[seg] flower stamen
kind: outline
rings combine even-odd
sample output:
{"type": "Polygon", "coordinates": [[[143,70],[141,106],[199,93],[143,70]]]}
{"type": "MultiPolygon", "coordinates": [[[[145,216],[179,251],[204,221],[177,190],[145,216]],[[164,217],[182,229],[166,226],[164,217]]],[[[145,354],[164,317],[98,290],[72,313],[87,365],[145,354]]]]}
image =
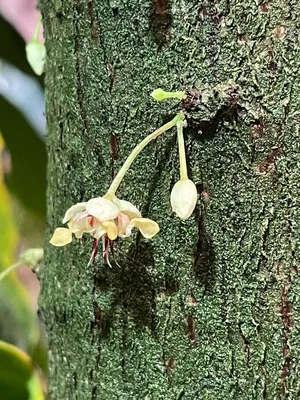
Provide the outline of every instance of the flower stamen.
{"type": "Polygon", "coordinates": [[[94,238],[93,244],[93,248],[90,259],[88,263],[88,267],[89,266],[92,264],[94,264],[95,260],[98,250],[99,239],[94,238]]]}

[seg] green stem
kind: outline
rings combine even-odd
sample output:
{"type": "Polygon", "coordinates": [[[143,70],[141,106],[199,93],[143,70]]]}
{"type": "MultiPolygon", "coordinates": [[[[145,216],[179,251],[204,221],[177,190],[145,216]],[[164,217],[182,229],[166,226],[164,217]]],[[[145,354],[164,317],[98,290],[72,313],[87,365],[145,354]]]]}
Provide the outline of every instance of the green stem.
{"type": "Polygon", "coordinates": [[[181,100],[186,98],[187,96],[184,91],[171,92],[167,92],[160,88],[156,89],[151,93],[151,95],[154,99],[158,101],[162,101],[169,98],[175,98],[181,100]]]}
{"type": "Polygon", "coordinates": [[[176,125],[179,121],[183,121],[184,117],[183,113],[178,113],[174,119],[164,125],[148,136],[141,142],[136,146],[126,160],[116,176],[110,186],[105,196],[107,198],[113,198],[120,184],[126,173],[135,159],[148,143],[166,131],[170,129],[176,125]]]}
{"type": "Polygon", "coordinates": [[[180,179],[183,180],[188,179],[187,168],[185,150],[184,138],[183,133],[183,123],[184,122],[180,121],[177,124],[177,129],[178,143],[179,149],[180,169],[180,179]]]}
{"type": "Polygon", "coordinates": [[[165,98],[177,98],[177,99],[181,100],[187,97],[185,93],[181,91],[177,91],[179,92],[165,92],[165,98]]]}
{"type": "Polygon", "coordinates": [[[4,279],[9,273],[16,269],[24,263],[21,261],[19,261],[14,264],[10,266],[0,273],[0,281],[4,279]]]}
{"type": "Polygon", "coordinates": [[[36,25],[33,38],[34,41],[39,41],[38,37],[39,35],[40,28],[42,24],[42,16],[40,15],[36,24],[36,25]]]}

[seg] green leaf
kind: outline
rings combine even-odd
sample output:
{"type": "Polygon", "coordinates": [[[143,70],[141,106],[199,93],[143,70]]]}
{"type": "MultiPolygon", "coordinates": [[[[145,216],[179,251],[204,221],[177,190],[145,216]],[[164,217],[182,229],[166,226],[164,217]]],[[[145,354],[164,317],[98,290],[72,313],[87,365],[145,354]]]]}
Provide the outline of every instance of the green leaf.
{"type": "MultiPolygon", "coordinates": [[[[29,298],[24,288],[18,280],[15,273],[11,273],[4,280],[0,282],[0,338],[18,346],[28,351],[34,348],[38,340],[39,334],[36,316],[31,308],[29,298]]],[[[0,271],[1,271],[13,264],[18,237],[10,204],[10,199],[3,180],[3,173],[0,165],[0,263],[0,271]]],[[[0,156],[4,145],[0,135],[0,156]]]]}
{"type": "Polygon", "coordinates": [[[39,378],[38,378],[37,374],[33,373],[28,383],[29,395],[29,400],[42,400],[44,399],[44,395],[42,389],[39,378]]]}
{"type": "Polygon", "coordinates": [[[32,362],[29,356],[16,347],[0,340],[0,388],[1,398],[8,400],[43,400],[44,397],[40,382],[36,373],[34,370],[32,362]]]}

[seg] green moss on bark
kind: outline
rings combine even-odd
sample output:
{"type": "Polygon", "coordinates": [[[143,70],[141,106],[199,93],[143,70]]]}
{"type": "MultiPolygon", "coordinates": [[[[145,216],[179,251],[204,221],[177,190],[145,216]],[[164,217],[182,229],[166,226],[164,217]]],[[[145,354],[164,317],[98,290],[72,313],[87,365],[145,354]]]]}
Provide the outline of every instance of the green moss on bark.
{"type": "Polygon", "coordinates": [[[104,193],[113,175],[139,140],[174,115],[178,107],[171,102],[157,103],[148,96],[155,87],[179,90],[233,82],[240,87],[247,102],[247,111],[222,119],[215,132],[196,136],[190,128],[186,130],[188,159],[190,175],[198,184],[200,199],[193,217],[182,222],[172,214],[169,203],[170,189],[179,177],[175,132],[169,132],[148,147],[136,161],[121,187],[119,196],[131,201],[161,225],[161,233],[150,242],[138,236],[117,243],[117,256],[122,268],[109,269],[99,258],[93,267],[87,267],[93,241],[89,237],[61,249],[47,246],[40,309],[48,333],[50,353],[49,399],[239,399],[297,399],[300,392],[299,368],[300,340],[299,329],[300,286],[297,268],[299,261],[299,170],[300,156],[299,123],[300,84],[299,75],[299,6],[296,1],[266,3],[234,1],[195,1],[167,2],[168,23],[158,23],[165,2],[142,1],[102,1],[40,0],[45,30],[48,55],[46,73],[49,163],[48,174],[48,238],[70,205],[104,193]],[[153,35],[155,22],[160,31],[153,35]]]}

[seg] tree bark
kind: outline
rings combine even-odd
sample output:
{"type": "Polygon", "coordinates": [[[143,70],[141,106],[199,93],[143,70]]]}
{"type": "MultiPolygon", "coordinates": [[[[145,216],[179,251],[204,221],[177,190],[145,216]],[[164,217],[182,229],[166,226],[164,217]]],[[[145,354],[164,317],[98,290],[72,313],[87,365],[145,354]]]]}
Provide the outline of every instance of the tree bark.
{"type": "Polygon", "coordinates": [[[300,395],[299,363],[300,347],[299,218],[300,145],[299,136],[300,103],[299,52],[300,5],[295,1],[275,0],[271,2],[163,0],[141,1],[61,0],[40,0],[48,53],[46,71],[49,163],[48,172],[48,240],[53,230],[60,225],[65,210],[73,204],[105,193],[113,176],[133,147],[149,133],[173,117],[180,107],[174,102],[155,103],[148,94],[157,87],[172,90],[207,88],[208,102],[199,112],[185,106],[188,123],[185,134],[190,177],[197,183],[199,199],[196,211],[187,221],[181,221],[171,211],[169,200],[170,190],[179,178],[179,166],[175,131],[168,132],[147,147],[135,162],[120,188],[118,195],[141,208],[143,214],[159,223],[161,231],[153,240],[147,241],[137,234],[116,244],[117,259],[121,267],[109,268],[99,256],[94,265],[87,267],[93,238],[87,237],[62,249],[47,246],[45,267],[42,276],[40,311],[47,330],[50,353],[49,399],[154,399],[298,399],[300,395]],[[223,107],[222,100],[212,87],[221,89],[235,87],[239,93],[237,103],[223,107]]]}

